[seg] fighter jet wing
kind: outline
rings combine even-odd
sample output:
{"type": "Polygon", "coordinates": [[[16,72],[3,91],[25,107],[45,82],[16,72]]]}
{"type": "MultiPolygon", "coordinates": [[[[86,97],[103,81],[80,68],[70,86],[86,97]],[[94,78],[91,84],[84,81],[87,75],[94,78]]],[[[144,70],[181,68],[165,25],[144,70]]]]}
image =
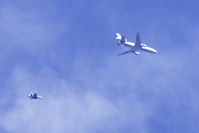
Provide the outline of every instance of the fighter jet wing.
{"type": "Polygon", "coordinates": [[[118,56],[119,56],[130,53],[134,53],[135,55],[139,55],[140,53],[136,51],[131,50],[127,50],[129,51],[126,51],[122,53],[118,54],[118,56]]]}
{"type": "Polygon", "coordinates": [[[43,99],[43,97],[41,96],[37,96],[38,99],[43,99]]]}

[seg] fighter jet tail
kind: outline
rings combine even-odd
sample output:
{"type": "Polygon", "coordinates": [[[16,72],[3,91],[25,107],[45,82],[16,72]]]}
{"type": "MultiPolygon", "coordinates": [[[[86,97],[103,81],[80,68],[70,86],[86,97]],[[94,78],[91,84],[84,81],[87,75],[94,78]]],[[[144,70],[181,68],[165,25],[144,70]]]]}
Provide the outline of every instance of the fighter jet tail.
{"type": "Polygon", "coordinates": [[[118,33],[116,33],[116,39],[119,40],[120,43],[126,42],[127,40],[125,37],[118,33]]]}

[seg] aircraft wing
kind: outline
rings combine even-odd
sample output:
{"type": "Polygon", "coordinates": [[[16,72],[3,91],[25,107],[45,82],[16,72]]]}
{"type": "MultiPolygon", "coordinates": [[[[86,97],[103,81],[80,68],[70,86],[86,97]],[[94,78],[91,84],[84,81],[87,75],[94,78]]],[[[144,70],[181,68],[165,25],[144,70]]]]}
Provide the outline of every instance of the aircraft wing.
{"type": "Polygon", "coordinates": [[[119,56],[133,52],[131,51],[133,50],[129,50],[127,51],[126,51],[122,53],[118,54],[118,56],[119,56]]]}
{"type": "Polygon", "coordinates": [[[139,55],[140,53],[136,51],[131,50],[127,50],[129,51],[126,51],[122,53],[118,54],[118,56],[119,56],[130,53],[134,53],[135,55],[139,55]]]}
{"type": "Polygon", "coordinates": [[[42,96],[38,96],[38,99],[43,99],[43,97],[42,96]]]}

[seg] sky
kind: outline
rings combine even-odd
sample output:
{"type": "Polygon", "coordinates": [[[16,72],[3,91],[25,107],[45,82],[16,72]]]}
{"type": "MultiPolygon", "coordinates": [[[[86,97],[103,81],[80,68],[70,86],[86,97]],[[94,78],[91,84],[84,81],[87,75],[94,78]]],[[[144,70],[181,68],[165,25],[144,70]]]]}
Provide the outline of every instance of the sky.
{"type": "Polygon", "coordinates": [[[45,132],[52,133],[108,133],[112,132],[117,133],[197,133],[199,129],[199,94],[198,87],[199,61],[197,57],[199,56],[199,35],[198,2],[193,0],[188,1],[182,0],[169,0],[165,1],[161,0],[101,0],[97,1],[89,0],[55,0],[12,0],[14,1],[0,0],[0,7],[0,106],[0,133],[41,133],[45,132]],[[135,41],[136,32],[140,33],[142,42],[156,49],[159,53],[155,55],[142,53],[138,56],[131,54],[117,57],[117,54],[127,50],[125,47],[117,47],[115,36],[117,32],[122,34],[130,41],[135,41]],[[31,100],[27,98],[29,92],[36,92],[45,98],[41,100],[31,100]]]}

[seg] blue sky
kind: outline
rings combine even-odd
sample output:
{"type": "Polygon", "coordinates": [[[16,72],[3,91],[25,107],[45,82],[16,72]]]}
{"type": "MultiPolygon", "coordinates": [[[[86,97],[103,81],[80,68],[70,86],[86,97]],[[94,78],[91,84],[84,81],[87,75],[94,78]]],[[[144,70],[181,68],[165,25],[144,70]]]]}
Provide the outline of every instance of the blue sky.
{"type": "Polygon", "coordinates": [[[198,129],[199,119],[198,115],[199,107],[198,75],[199,71],[198,67],[199,63],[197,58],[199,54],[198,37],[199,29],[197,16],[198,12],[198,1],[170,0],[166,1],[152,0],[143,0],[137,1],[131,0],[103,0],[99,1],[87,0],[83,1],[77,0],[65,1],[59,0],[55,1],[49,0],[14,0],[12,1],[2,0],[0,6],[0,85],[1,83],[0,94],[0,133],[31,133],[36,132],[63,133],[67,132],[74,133],[122,133],[126,132],[135,133],[197,133],[198,129]],[[126,50],[125,48],[115,46],[116,43],[115,36],[116,31],[127,37],[131,41],[135,41],[135,33],[140,32],[142,41],[160,52],[156,55],[152,55],[143,53],[137,56],[131,54],[118,57],[117,54],[126,50]],[[30,91],[37,92],[45,98],[42,100],[30,100],[26,97],[30,91]]]}

